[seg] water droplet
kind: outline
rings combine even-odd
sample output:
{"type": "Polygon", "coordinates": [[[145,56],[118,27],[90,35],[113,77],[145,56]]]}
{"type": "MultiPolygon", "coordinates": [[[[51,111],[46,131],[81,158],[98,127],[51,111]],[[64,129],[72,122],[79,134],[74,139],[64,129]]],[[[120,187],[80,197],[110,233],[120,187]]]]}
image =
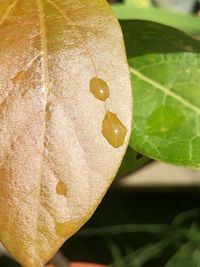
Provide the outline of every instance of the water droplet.
{"type": "Polygon", "coordinates": [[[55,227],[56,233],[58,236],[66,238],[71,236],[78,228],[78,227],[77,223],[76,223],[69,221],[68,222],[62,223],[56,223],[55,227]]]}
{"type": "Polygon", "coordinates": [[[64,196],[67,196],[68,192],[66,185],[61,181],[57,183],[56,190],[57,194],[64,196]]]}
{"type": "Polygon", "coordinates": [[[107,83],[106,82],[102,80],[97,77],[93,77],[95,78],[91,79],[90,84],[90,90],[93,95],[98,99],[102,101],[106,101],[107,98],[109,98],[110,94],[107,83]]]}
{"type": "Polygon", "coordinates": [[[123,145],[127,133],[127,129],[126,128],[119,119],[116,114],[113,113],[108,111],[105,116],[103,122],[102,128],[102,132],[107,141],[114,147],[117,148],[123,145]]]}

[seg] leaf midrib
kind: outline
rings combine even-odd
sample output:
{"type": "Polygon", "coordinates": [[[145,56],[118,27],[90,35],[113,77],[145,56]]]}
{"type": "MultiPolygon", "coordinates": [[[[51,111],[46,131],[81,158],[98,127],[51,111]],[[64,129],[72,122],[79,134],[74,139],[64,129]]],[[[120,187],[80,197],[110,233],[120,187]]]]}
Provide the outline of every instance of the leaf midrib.
{"type": "Polygon", "coordinates": [[[49,82],[48,61],[48,53],[47,36],[45,18],[44,12],[44,8],[42,2],[42,0],[36,0],[36,2],[38,9],[38,13],[40,26],[41,34],[40,33],[41,41],[41,46],[42,62],[41,71],[43,88],[39,88],[45,91],[45,96],[43,110],[44,114],[43,135],[43,148],[41,154],[40,170],[39,183],[39,193],[38,197],[37,214],[35,229],[35,242],[34,246],[35,254],[36,254],[37,243],[38,225],[39,219],[39,215],[40,209],[39,211],[40,203],[41,189],[43,173],[43,165],[45,145],[46,125],[46,105],[47,107],[49,88],[48,89],[49,82]]]}
{"type": "Polygon", "coordinates": [[[130,71],[133,75],[135,75],[140,79],[156,88],[164,93],[169,96],[173,98],[186,107],[191,109],[193,111],[198,114],[200,114],[200,108],[194,105],[190,102],[186,100],[180,96],[171,91],[170,89],[162,85],[156,81],[146,76],[136,69],[132,67],[129,67],[130,71]]]}

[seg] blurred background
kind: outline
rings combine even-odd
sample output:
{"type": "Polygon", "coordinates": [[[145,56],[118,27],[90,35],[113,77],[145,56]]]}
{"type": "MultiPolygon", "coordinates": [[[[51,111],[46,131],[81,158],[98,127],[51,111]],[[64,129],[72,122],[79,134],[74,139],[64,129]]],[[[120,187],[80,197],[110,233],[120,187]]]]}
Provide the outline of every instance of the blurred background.
{"type": "MultiPolygon", "coordinates": [[[[125,158],[119,171],[118,175],[106,196],[94,215],[88,223],[62,247],[61,252],[53,261],[56,267],[68,267],[67,261],[76,261],[93,262],[118,267],[195,267],[200,266],[200,237],[199,224],[200,214],[199,210],[200,198],[200,172],[173,166],[153,161],[135,152],[129,147],[125,158]]],[[[110,2],[119,19],[144,19],[164,23],[181,29],[196,30],[200,25],[200,1],[196,0],[131,0],[123,1],[111,0],[110,2]]],[[[0,259],[0,267],[16,267],[20,266],[4,254],[0,259]]]]}
{"type": "MultiPolygon", "coordinates": [[[[128,2],[130,2],[137,7],[146,8],[150,8],[148,7],[153,6],[159,8],[165,8],[174,12],[185,13],[183,14],[194,13],[198,13],[200,6],[200,1],[196,0],[131,0],[128,2]]],[[[109,2],[112,4],[121,3],[126,2],[126,0],[110,0],[109,2]]]]}

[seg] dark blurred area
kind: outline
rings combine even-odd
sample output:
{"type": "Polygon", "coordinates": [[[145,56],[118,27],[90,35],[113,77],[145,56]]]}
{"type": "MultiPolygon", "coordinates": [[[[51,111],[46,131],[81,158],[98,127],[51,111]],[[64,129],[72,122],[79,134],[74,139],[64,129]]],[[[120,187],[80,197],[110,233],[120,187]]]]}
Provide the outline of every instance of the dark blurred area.
{"type": "MultiPolygon", "coordinates": [[[[179,191],[173,192],[139,191],[114,191],[110,190],[90,221],[85,225],[82,231],[84,232],[84,229],[116,225],[139,224],[167,224],[171,222],[176,215],[186,210],[198,208],[200,200],[200,196],[198,192],[193,192],[179,191]]],[[[128,233],[112,235],[104,234],[106,235],[92,236],[83,236],[79,233],[78,233],[68,241],[62,248],[63,253],[67,255],[70,260],[87,261],[108,264],[112,262],[113,258],[109,246],[110,241],[114,242],[120,250],[123,256],[127,254],[127,250],[136,250],[144,245],[157,240],[158,236],[145,233],[128,233]]],[[[164,251],[159,257],[145,265],[145,267],[162,267],[170,256],[175,252],[177,248],[174,242],[174,247],[172,246],[164,251]]]]}
{"type": "MultiPolygon", "coordinates": [[[[138,191],[121,191],[110,189],[94,215],[86,225],[75,235],[66,242],[61,249],[63,253],[69,260],[74,261],[95,262],[104,264],[108,264],[113,261],[113,257],[109,247],[110,241],[114,242],[120,250],[123,257],[128,252],[126,251],[135,250],[148,243],[157,241],[160,237],[146,233],[129,233],[110,235],[106,233],[98,236],[84,236],[84,229],[116,225],[139,224],[169,224],[177,214],[187,210],[198,208],[200,201],[200,196],[198,192],[190,192],[181,190],[176,192],[138,191]]],[[[175,242],[174,245],[165,250],[164,253],[144,266],[145,267],[163,267],[169,257],[173,255],[177,248],[177,244],[175,242]]],[[[20,267],[15,262],[8,258],[2,257],[0,260],[0,267],[20,267]]]]}
{"type": "Polygon", "coordinates": [[[112,4],[112,3],[116,3],[123,2],[123,0],[109,0],[108,2],[112,4]]]}

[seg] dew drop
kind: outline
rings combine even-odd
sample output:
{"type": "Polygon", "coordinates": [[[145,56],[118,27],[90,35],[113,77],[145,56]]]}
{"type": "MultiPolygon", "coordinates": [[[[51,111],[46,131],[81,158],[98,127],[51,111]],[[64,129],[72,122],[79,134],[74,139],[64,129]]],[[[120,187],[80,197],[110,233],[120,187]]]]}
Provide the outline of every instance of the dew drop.
{"type": "Polygon", "coordinates": [[[63,237],[65,238],[71,236],[78,228],[77,224],[73,222],[67,221],[69,222],[61,223],[56,223],[55,227],[56,233],[59,237],[63,237]]]}
{"type": "Polygon", "coordinates": [[[91,79],[90,84],[90,92],[98,99],[102,101],[106,101],[107,98],[109,98],[110,94],[107,83],[106,82],[102,80],[97,77],[93,77],[95,78],[91,79]]]}
{"type": "Polygon", "coordinates": [[[108,111],[105,116],[103,122],[102,129],[102,133],[106,139],[113,147],[117,148],[123,145],[127,133],[127,129],[126,128],[119,119],[116,114],[109,111],[108,111]]]}
{"type": "Polygon", "coordinates": [[[64,196],[67,196],[68,192],[66,185],[61,181],[57,183],[56,190],[57,194],[64,196]]]}

